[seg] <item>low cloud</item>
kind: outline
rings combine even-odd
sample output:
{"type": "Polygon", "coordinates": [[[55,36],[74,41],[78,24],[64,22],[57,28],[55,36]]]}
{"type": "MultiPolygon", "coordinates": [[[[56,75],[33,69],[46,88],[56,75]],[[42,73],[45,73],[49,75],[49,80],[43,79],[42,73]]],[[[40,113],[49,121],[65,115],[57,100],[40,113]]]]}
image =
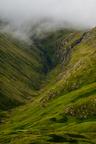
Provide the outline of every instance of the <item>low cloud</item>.
{"type": "Polygon", "coordinates": [[[51,29],[63,27],[65,28],[69,27],[78,28],[78,29],[83,28],[91,28],[95,26],[96,26],[96,0],[0,0],[0,19],[8,22],[11,25],[5,24],[7,25],[6,29],[9,31],[13,31],[18,34],[17,35],[21,36],[21,32],[25,38],[29,34],[31,30],[33,31],[38,27],[42,29],[43,30],[47,29],[51,29]]]}

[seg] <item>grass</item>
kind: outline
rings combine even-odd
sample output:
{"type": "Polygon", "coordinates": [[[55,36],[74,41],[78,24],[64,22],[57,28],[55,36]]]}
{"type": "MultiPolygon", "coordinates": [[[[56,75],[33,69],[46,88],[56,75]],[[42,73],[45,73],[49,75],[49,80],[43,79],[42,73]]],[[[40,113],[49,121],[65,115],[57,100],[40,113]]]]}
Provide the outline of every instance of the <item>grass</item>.
{"type": "MultiPolygon", "coordinates": [[[[6,120],[5,123],[1,125],[0,130],[1,128],[0,136],[1,136],[0,138],[4,143],[5,139],[9,139],[10,143],[14,143],[14,138],[16,142],[17,141],[18,141],[20,135],[20,140],[22,144],[23,142],[23,138],[26,144],[30,139],[34,142],[37,141],[41,143],[44,141],[44,143],[47,143],[49,138],[52,133],[57,135],[57,139],[59,135],[64,136],[66,136],[66,140],[67,139],[67,135],[73,133],[73,136],[69,136],[69,141],[66,142],[70,142],[70,138],[76,141],[79,141],[79,136],[81,135],[82,137],[84,136],[87,138],[82,138],[81,137],[82,141],[86,139],[86,143],[88,142],[87,141],[95,143],[95,138],[96,126],[95,128],[96,123],[95,118],[96,120],[96,93],[93,94],[93,92],[96,88],[96,83],[92,83],[94,84],[87,85],[77,90],[73,91],[54,100],[50,101],[46,107],[42,107],[40,103],[40,99],[38,98],[37,100],[30,104],[18,108],[13,110],[13,111],[10,118],[9,117],[7,122],[6,120]],[[71,114],[70,109],[76,112],[75,114],[71,114]],[[87,94],[90,90],[90,94],[87,98],[87,94]],[[82,95],[86,95],[86,99],[82,97],[82,95]],[[88,117],[85,117],[87,113],[88,111],[88,117]],[[84,117],[82,117],[81,119],[82,113],[84,117]],[[78,138],[77,136],[74,135],[78,134],[78,138]],[[83,108],[81,110],[81,107],[85,107],[83,108]],[[6,138],[2,138],[2,136],[5,137],[6,138]],[[90,133],[90,137],[89,139],[89,135],[90,133]],[[25,137],[27,137],[26,139],[25,141],[25,137]]],[[[53,140],[54,143],[56,140],[55,138],[55,141],[53,140]]]]}
{"type": "MultiPolygon", "coordinates": [[[[75,89],[77,89],[84,85],[92,83],[96,81],[96,47],[94,46],[96,41],[95,37],[93,40],[94,34],[95,32],[96,34],[96,29],[94,29],[94,33],[90,32],[90,31],[84,35],[84,37],[82,41],[78,44],[77,43],[71,51],[71,53],[69,50],[70,55],[69,56],[69,60],[65,63],[57,64],[57,65],[47,76],[48,81],[49,83],[45,88],[43,92],[44,97],[44,101],[47,101],[59,95],[62,95],[62,93],[66,93],[75,89]],[[89,36],[89,37],[87,36],[88,34],[89,36]]],[[[61,52],[64,51],[64,48],[66,48],[66,44],[64,47],[63,45],[63,50],[61,46],[60,48],[61,52]]],[[[66,38],[68,39],[67,42],[69,39],[69,45],[71,45],[70,42],[70,34],[69,37],[66,38]]],[[[75,37],[75,41],[77,41],[76,39],[76,35],[75,37]]],[[[78,35],[77,33],[77,37],[78,39],[78,35]]],[[[56,51],[58,49],[57,47],[56,51]]],[[[74,42],[74,37],[73,40],[74,42]]]]}
{"type": "Polygon", "coordinates": [[[37,48],[34,46],[30,46],[34,48],[30,48],[28,44],[21,42],[18,41],[13,39],[9,36],[5,34],[1,34],[0,37],[0,80],[1,84],[0,99],[0,108],[5,109],[11,108],[17,105],[23,104],[24,103],[28,100],[32,99],[32,97],[34,98],[37,93],[37,91],[36,90],[40,88],[41,82],[42,81],[44,77],[44,73],[42,71],[43,67],[42,58],[42,51],[41,53],[39,49],[37,52],[37,48]],[[35,50],[36,48],[36,52],[35,50]],[[42,76],[41,74],[42,72],[42,76]]]}
{"type": "Polygon", "coordinates": [[[37,40],[39,44],[34,43],[31,47],[31,49],[27,49],[28,45],[24,43],[18,42],[11,38],[9,39],[7,35],[0,35],[0,39],[1,63],[1,80],[0,109],[0,117],[1,121],[0,126],[0,143],[3,144],[43,144],[50,144],[59,143],[72,144],[70,143],[79,144],[96,144],[96,46],[95,44],[96,40],[95,36],[96,32],[96,28],[92,30],[87,32],[63,31],[59,31],[49,34],[45,39],[37,40]],[[10,108],[14,108],[9,111],[3,111],[10,108]]]}

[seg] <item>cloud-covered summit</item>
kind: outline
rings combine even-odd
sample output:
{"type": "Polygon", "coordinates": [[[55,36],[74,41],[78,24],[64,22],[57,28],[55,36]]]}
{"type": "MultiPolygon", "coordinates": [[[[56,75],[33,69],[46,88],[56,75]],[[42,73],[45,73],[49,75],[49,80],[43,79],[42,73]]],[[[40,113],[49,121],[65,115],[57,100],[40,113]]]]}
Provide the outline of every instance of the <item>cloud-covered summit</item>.
{"type": "Polygon", "coordinates": [[[68,25],[73,27],[80,28],[90,28],[95,26],[96,24],[96,0],[0,0],[0,16],[1,20],[2,18],[11,23],[11,27],[14,26],[14,31],[17,30],[25,31],[29,31],[30,27],[29,29],[30,25],[34,30],[34,25],[39,25],[40,22],[42,28],[51,27],[51,26],[54,27],[67,27],[68,25]]]}

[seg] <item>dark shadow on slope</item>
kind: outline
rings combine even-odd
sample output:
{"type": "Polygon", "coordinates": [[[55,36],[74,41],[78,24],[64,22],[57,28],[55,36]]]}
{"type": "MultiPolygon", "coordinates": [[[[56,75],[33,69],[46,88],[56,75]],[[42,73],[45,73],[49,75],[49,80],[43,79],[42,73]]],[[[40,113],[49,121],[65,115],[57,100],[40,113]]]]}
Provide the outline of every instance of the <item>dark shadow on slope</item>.
{"type": "Polygon", "coordinates": [[[52,142],[57,142],[55,143],[65,142],[70,142],[76,144],[77,144],[78,141],[74,139],[65,137],[59,135],[53,134],[51,134],[50,137],[51,138],[47,141],[52,142]]]}
{"type": "Polygon", "coordinates": [[[47,141],[52,142],[56,143],[54,142],[58,143],[62,143],[66,142],[76,144],[78,144],[78,141],[80,143],[84,142],[82,143],[86,142],[84,143],[95,144],[89,140],[84,136],[79,134],[69,134],[67,133],[63,136],[55,134],[48,135],[50,136],[50,139],[47,141]]]}

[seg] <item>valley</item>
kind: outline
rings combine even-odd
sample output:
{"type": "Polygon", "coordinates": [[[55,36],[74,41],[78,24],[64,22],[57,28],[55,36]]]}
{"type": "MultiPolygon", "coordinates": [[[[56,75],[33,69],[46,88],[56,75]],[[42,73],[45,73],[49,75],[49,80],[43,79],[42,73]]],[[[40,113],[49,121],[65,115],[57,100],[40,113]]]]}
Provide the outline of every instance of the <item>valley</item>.
{"type": "Polygon", "coordinates": [[[87,31],[80,31],[64,29],[59,30],[47,33],[43,37],[41,36],[34,35],[31,37],[32,43],[30,44],[12,37],[12,36],[5,33],[0,33],[0,144],[53,144],[57,143],[62,144],[72,144],[70,143],[79,144],[96,144],[96,27],[87,31]]]}

